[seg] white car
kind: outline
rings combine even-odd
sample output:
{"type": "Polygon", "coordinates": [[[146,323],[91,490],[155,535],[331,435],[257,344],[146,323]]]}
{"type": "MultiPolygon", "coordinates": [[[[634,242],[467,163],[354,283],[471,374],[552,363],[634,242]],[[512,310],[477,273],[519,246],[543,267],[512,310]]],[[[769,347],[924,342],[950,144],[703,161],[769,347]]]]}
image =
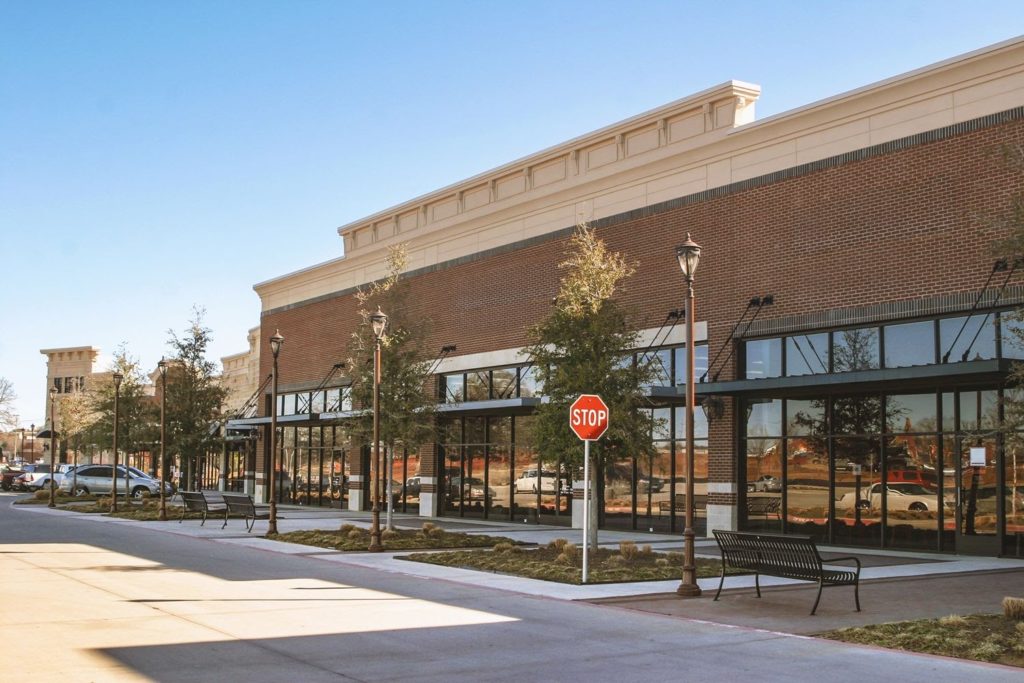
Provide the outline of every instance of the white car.
{"type": "MultiPolygon", "coordinates": [[[[539,477],[537,468],[529,468],[522,471],[521,475],[514,481],[514,493],[532,493],[555,494],[558,482],[558,476],[556,472],[551,470],[542,470],[539,477]]],[[[571,491],[571,482],[568,476],[564,475],[560,478],[563,492],[571,491]]]]}
{"type": "MultiPolygon", "coordinates": [[[[936,492],[932,491],[917,483],[895,482],[889,484],[885,487],[887,510],[934,511],[938,508],[938,496],[936,492]]],[[[852,510],[856,504],[862,509],[881,509],[883,488],[882,483],[875,483],[866,489],[862,489],[859,497],[852,491],[843,495],[837,503],[837,508],[852,510]]],[[[951,505],[952,501],[946,498],[945,505],[951,505]]]]}

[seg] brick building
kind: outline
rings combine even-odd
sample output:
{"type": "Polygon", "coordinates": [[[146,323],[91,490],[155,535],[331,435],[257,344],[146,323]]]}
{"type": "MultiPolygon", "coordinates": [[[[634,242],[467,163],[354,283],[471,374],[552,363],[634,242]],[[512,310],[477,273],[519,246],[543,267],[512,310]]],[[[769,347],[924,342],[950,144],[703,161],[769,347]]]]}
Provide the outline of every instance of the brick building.
{"type": "MultiPolygon", "coordinates": [[[[437,362],[439,436],[432,446],[396,456],[391,475],[401,489],[398,505],[409,512],[570,525],[573,501],[563,491],[556,457],[539,455],[531,442],[531,407],[541,400],[524,347],[527,328],[546,314],[558,285],[557,264],[575,224],[585,219],[610,246],[640,265],[622,297],[645,341],[635,356],[654,355],[663,372],[648,396],[665,427],[653,435],[659,456],[610,468],[604,476],[604,527],[681,530],[683,513],[674,502],[685,482],[683,331],[680,319],[669,314],[684,302],[685,289],[673,248],[690,233],[704,250],[696,281],[698,396],[706,410],[695,412],[698,531],[734,527],[804,533],[838,544],[1015,554],[1024,528],[1024,456],[1002,420],[1008,363],[1024,354],[1011,340],[1018,323],[1006,314],[1024,300],[1015,264],[997,261],[992,244],[1004,235],[993,218],[1005,214],[1024,182],[1000,157],[1000,149],[1024,143],[1024,40],[1012,40],[759,121],[753,115],[760,88],[733,80],[340,227],[345,256],[260,283],[262,346],[276,329],[288,340],[280,356],[282,494],[287,500],[366,506],[366,448],[347,439],[345,373],[330,374],[358,320],[353,292],[382,275],[387,246],[407,244],[411,295],[432,322],[429,348],[457,347],[437,362]]],[[[254,468],[256,493],[262,493],[266,439],[254,468]]],[[[271,353],[260,353],[260,377],[270,373],[271,353]]],[[[265,414],[237,425],[268,423],[265,414]]]]}

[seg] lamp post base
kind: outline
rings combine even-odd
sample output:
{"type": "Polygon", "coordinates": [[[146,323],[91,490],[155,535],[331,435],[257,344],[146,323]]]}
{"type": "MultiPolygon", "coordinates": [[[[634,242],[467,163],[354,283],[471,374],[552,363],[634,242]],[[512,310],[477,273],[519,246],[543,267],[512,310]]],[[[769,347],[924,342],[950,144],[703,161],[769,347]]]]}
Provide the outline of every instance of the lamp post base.
{"type": "Polygon", "coordinates": [[[702,589],[695,583],[686,583],[685,581],[676,589],[676,594],[681,597],[698,597],[702,595],[702,589]]]}
{"type": "Polygon", "coordinates": [[[368,552],[380,552],[384,550],[380,540],[380,516],[379,505],[375,502],[372,511],[372,518],[370,536],[370,543],[368,548],[368,552]]]}
{"type": "Polygon", "coordinates": [[[277,509],[276,502],[271,498],[270,504],[267,535],[277,535],[278,531],[277,526],[277,509]]]}

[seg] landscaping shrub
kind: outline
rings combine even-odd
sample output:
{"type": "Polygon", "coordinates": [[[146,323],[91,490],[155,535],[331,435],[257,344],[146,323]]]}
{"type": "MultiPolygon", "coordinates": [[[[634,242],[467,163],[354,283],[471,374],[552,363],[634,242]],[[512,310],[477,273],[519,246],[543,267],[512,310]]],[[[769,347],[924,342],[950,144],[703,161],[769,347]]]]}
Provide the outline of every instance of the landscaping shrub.
{"type": "Polygon", "coordinates": [[[48,488],[44,489],[41,489],[35,492],[33,497],[37,500],[44,500],[49,498],[49,492],[48,488]]]}
{"type": "Polygon", "coordinates": [[[398,537],[399,533],[395,530],[391,529],[384,529],[381,533],[381,538],[385,540],[393,539],[398,537]]]}
{"type": "Polygon", "coordinates": [[[564,547],[569,543],[568,539],[562,538],[558,538],[551,541],[547,544],[547,549],[558,551],[559,553],[563,551],[564,547]]]}
{"type": "Polygon", "coordinates": [[[1024,598],[1005,597],[1002,602],[1003,611],[1005,616],[1010,619],[1019,620],[1024,620],[1024,598]]]}
{"type": "Polygon", "coordinates": [[[347,534],[353,530],[357,530],[360,528],[355,525],[348,523],[342,524],[338,531],[343,534],[347,534]]]}
{"type": "Polygon", "coordinates": [[[619,544],[619,548],[620,556],[626,561],[632,561],[638,558],[639,552],[635,542],[631,541],[621,541],[619,544]]]}
{"type": "Polygon", "coordinates": [[[351,530],[347,533],[347,537],[352,540],[356,540],[360,539],[363,535],[362,531],[357,528],[351,530]]]}

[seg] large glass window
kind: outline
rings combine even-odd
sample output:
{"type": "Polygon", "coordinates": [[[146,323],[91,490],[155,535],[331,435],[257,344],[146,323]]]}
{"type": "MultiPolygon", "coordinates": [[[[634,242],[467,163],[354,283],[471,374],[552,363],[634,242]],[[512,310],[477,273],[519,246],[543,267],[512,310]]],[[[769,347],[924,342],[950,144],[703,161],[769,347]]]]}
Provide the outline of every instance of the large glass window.
{"type": "MultiPolygon", "coordinates": [[[[708,348],[706,344],[696,344],[694,348],[695,364],[695,375],[698,381],[709,381],[706,376],[708,369],[708,348]]],[[[685,347],[678,347],[672,350],[674,366],[674,383],[677,385],[685,385],[686,381],[686,348],[685,347]]]]}
{"type": "Polygon", "coordinates": [[[827,332],[805,335],[799,335],[786,338],[786,376],[798,376],[829,373],[829,346],[827,332]]]}
{"type": "Polygon", "coordinates": [[[748,414],[746,426],[746,436],[751,437],[782,436],[782,401],[778,399],[755,399],[748,402],[748,414]]]}
{"type": "Polygon", "coordinates": [[[490,399],[490,371],[480,371],[470,372],[466,374],[466,401],[482,401],[490,399]]]}
{"type": "Polygon", "coordinates": [[[444,403],[459,403],[465,401],[465,378],[463,374],[455,374],[444,376],[444,403]]]}
{"type": "Polygon", "coordinates": [[[543,385],[539,378],[537,368],[532,365],[520,368],[520,385],[519,389],[521,397],[532,397],[541,396],[543,392],[543,385]]]}
{"type": "Polygon", "coordinates": [[[833,372],[839,373],[843,372],[876,369],[880,367],[879,350],[879,337],[877,328],[859,328],[833,332],[832,342],[833,372]]]}
{"type": "Polygon", "coordinates": [[[1001,336],[1001,354],[1003,358],[1024,359],[1024,323],[1017,314],[1010,312],[1002,312],[1000,316],[1001,336]]]}
{"type": "Polygon", "coordinates": [[[936,363],[934,324],[933,320],[896,325],[884,326],[885,367],[890,368],[928,365],[936,363]]]}
{"type": "Polygon", "coordinates": [[[747,379],[760,379],[782,376],[782,340],[777,338],[748,341],[745,346],[746,358],[746,370],[745,375],[747,379]]]}
{"type": "Polygon", "coordinates": [[[947,318],[940,320],[940,350],[943,362],[958,362],[974,360],[995,358],[995,332],[994,315],[975,315],[968,317],[947,318]]]}

